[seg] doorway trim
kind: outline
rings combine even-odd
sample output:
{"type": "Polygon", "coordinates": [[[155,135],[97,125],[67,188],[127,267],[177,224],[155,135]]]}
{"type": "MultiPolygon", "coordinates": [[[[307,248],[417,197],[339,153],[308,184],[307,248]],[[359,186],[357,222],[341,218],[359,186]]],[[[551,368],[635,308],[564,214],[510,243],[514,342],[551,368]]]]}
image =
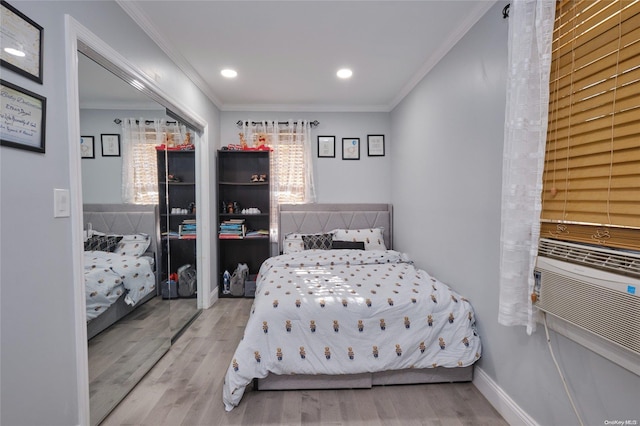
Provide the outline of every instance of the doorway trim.
{"type": "Polygon", "coordinates": [[[197,245],[198,285],[198,309],[209,308],[215,300],[209,285],[203,285],[211,282],[211,266],[205,259],[211,259],[211,241],[209,229],[210,210],[209,171],[209,125],[205,120],[165,92],[153,81],[147,78],[143,72],[81,24],[69,15],[65,15],[65,52],[69,146],[69,176],[71,216],[74,296],[75,340],[78,398],[78,422],[82,425],[90,423],[89,402],[89,386],[85,291],[83,267],[83,225],[82,182],[80,144],[75,142],[80,140],[79,96],[78,77],[78,49],[87,49],[103,58],[110,71],[115,73],[129,83],[136,80],[144,86],[143,92],[173,113],[199,133],[196,152],[196,186],[198,205],[197,211],[198,233],[197,245]]]}

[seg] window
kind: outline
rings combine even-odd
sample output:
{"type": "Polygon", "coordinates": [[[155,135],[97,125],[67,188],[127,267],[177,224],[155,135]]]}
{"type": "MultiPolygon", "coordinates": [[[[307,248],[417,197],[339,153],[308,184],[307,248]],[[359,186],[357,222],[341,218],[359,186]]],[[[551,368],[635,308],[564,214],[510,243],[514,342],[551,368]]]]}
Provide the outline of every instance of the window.
{"type": "Polygon", "coordinates": [[[271,148],[270,164],[271,206],[271,219],[270,232],[272,241],[277,242],[278,218],[278,208],[280,204],[310,203],[315,201],[315,190],[313,178],[312,151],[310,137],[310,123],[306,121],[296,121],[290,120],[286,122],[265,121],[261,122],[254,122],[246,121],[242,123],[243,129],[242,135],[247,139],[252,146],[267,145],[271,148]]]}
{"type": "Polygon", "coordinates": [[[157,164],[157,157],[156,146],[173,143],[182,143],[186,134],[186,128],[175,123],[157,119],[135,119],[129,118],[124,120],[122,125],[123,139],[123,199],[124,203],[141,204],[158,204],[158,166],[163,167],[157,164]]]}
{"type": "Polygon", "coordinates": [[[547,144],[543,180],[541,236],[571,241],[640,250],[640,2],[620,1],[597,2],[574,0],[564,0],[557,2],[551,70],[547,144]]]}

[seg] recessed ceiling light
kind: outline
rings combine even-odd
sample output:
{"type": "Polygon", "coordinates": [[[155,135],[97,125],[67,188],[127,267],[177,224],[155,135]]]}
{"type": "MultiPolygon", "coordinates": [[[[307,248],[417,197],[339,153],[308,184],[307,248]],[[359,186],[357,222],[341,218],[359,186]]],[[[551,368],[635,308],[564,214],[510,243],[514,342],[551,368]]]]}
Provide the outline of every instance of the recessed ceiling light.
{"type": "Polygon", "coordinates": [[[26,55],[23,51],[13,48],[7,47],[3,49],[5,50],[4,51],[12,55],[19,57],[25,57],[26,55]]]}
{"type": "Polygon", "coordinates": [[[233,78],[237,76],[237,72],[235,70],[231,69],[224,69],[221,71],[221,75],[227,78],[233,78]]]}
{"type": "Polygon", "coordinates": [[[352,75],[353,74],[351,70],[344,68],[346,69],[342,69],[338,70],[337,75],[338,77],[343,79],[350,78],[352,75]]]}

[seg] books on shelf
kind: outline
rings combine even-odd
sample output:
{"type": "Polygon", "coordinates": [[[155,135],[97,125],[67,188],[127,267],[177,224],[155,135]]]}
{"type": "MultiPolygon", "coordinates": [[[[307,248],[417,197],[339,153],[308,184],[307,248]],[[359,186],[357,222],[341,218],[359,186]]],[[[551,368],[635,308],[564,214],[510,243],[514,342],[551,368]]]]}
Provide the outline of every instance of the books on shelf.
{"type": "Polygon", "coordinates": [[[269,230],[259,229],[261,230],[253,230],[246,233],[245,238],[264,238],[269,236],[269,230]]]}
{"type": "Polygon", "coordinates": [[[197,228],[195,219],[184,219],[178,228],[178,235],[180,239],[195,239],[197,235],[197,228]]]}
{"type": "Polygon", "coordinates": [[[229,219],[222,222],[219,227],[219,239],[241,239],[245,237],[246,231],[245,219],[229,219]]]}

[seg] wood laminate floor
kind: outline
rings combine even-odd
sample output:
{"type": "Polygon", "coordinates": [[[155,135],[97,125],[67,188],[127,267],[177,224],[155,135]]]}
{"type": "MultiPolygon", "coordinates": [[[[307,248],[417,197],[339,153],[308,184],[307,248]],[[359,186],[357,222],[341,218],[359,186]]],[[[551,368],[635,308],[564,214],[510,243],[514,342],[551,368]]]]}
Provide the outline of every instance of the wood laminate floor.
{"type": "Polygon", "coordinates": [[[167,353],[103,422],[102,426],[127,425],[171,426],[246,425],[435,425],[482,425],[499,426],[508,424],[471,383],[383,386],[366,389],[289,391],[259,391],[247,390],[239,406],[230,412],[225,412],[222,400],[222,387],[225,373],[247,321],[252,299],[221,299],[211,308],[202,312],[167,353]]]}
{"type": "Polygon", "coordinates": [[[92,425],[97,424],[106,416],[169,349],[171,340],[192,318],[197,312],[197,301],[193,299],[164,300],[160,297],[155,297],[139,307],[116,323],[93,338],[88,343],[89,388],[90,398],[90,420],[92,425]]]}

